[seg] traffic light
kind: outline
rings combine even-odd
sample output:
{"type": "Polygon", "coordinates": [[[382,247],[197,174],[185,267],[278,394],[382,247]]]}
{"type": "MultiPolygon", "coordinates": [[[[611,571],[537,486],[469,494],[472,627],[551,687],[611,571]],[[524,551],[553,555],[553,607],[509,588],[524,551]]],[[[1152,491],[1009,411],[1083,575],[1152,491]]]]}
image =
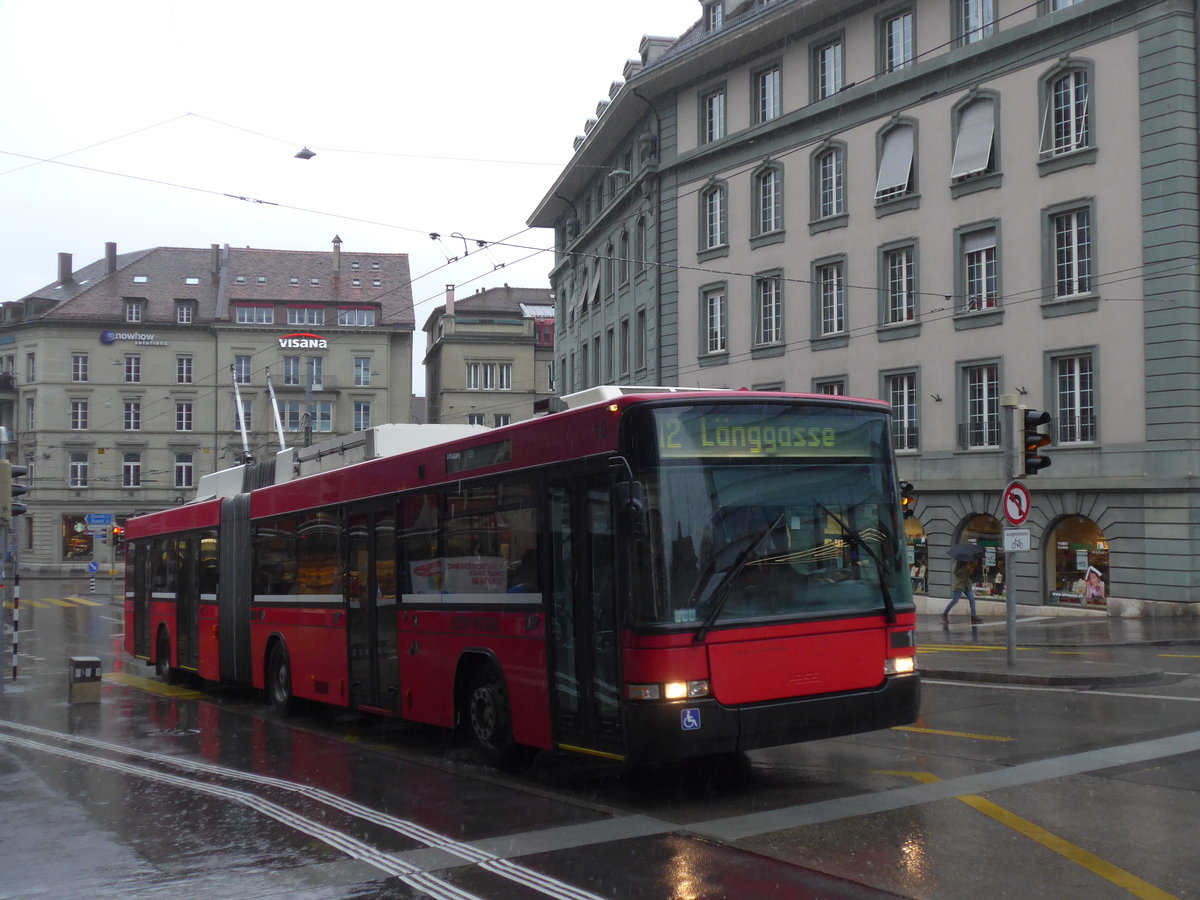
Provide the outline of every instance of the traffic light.
{"type": "Polygon", "coordinates": [[[26,493],[28,487],[14,482],[14,478],[22,477],[28,473],[28,467],[23,465],[17,465],[5,460],[0,460],[0,522],[8,522],[14,517],[25,513],[27,509],[25,504],[18,502],[14,498],[26,493]]]}
{"type": "Polygon", "coordinates": [[[915,512],[915,504],[916,500],[914,490],[912,483],[906,482],[902,482],[900,486],[901,490],[901,506],[903,517],[908,518],[913,516],[915,512]]]}
{"type": "Polygon", "coordinates": [[[122,546],[123,540],[124,528],[119,525],[114,525],[111,530],[112,536],[112,541],[114,548],[122,546]]]}
{"type": "Polygon", "coordinates": [[[1051,443],[1051,437],[1039,431],[1040,426],[1049,424],[1052,418],[1050,412],[1033,409],[1022,408],[1020,412],[1022,421],[1021,474],[1027,476],[1036,475],[1040,470],[1050,466],[1053,460],[1039,454],[1040,449],[1051,443]]]}

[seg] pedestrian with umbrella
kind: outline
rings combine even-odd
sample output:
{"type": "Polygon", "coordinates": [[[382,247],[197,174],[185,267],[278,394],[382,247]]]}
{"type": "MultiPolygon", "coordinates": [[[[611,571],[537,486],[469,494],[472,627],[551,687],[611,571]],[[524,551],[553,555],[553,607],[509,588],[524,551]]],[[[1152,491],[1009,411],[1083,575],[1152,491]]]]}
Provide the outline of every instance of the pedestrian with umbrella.
{"type": "Polygon", "coordinates": [[[944,610],[941,617],[943,624],[948,626],[950,612],[959,600],[961,594],[965,593],[969,604],[972,624],[978,624],[983,621],[977,615],[972,573],[973,564],[984,556],[984,550],[976,544],[965,543],[952,546],[948,554],[955,562],[953,573],[952,594],[950,602],[944,610]]]}

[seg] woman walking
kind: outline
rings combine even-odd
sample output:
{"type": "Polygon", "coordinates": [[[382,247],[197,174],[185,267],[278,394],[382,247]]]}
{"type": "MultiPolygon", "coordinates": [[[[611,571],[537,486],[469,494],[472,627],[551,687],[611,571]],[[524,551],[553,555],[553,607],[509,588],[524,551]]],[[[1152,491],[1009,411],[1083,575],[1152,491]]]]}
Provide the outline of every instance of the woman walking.
{"type": "Polygon", "coordinates": [[[976,615],[976,602],[971,571],[972,565],[965,561],[957,561],[953,571],[952,596],[950,602],[944,610],[941,617],[944,625],[949,625],[949,613],[957,603],[961,594],[965,593],[969,603],[972,624],[980,624],[983,620],[976,615]]]}

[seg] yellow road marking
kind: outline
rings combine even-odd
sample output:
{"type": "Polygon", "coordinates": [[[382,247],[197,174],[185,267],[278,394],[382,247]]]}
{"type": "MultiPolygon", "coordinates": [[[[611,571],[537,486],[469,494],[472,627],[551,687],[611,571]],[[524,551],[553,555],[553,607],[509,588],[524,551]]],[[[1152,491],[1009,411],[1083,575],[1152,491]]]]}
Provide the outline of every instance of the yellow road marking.
{"type": "Polygon", "coordinates": [[[1095,651],[1049,651],[1051,655],[1092,655],[1095,651]]]}
{"type": "Polygon", "coordinates": [[[103,605],[101,602],[77,595],[68,595],[65,599],[76,603],[94,607],[103,605]]]}
{"type": "Polygon", "coordinates": [[[129,674],[124,672],[106,673],[102,679],[109,681],[141,689],[158,694],[179,699],[204,699],[206,694],[186,688],[165,684],[159,681],[129,674]]]}
{"type": "MultiPolygon", "coordinates": [[[[47,609],[51,608],[49,605],[38,600],[28,599],[23,599],[21,602],[22,607],[26,605],[35,608],[47,609]]],[[[10,608],[14,608],[11,605],[10,608]]]]}
{"type": "Polygon", "coordinates": [[[40,602],[56,605],[62,607],[70,608],[75,605],[66,601],[55,598],[42,598],[40,602]]]}
{"type": "Polygon", "coordinates": [[[1169,658],[1177,658],[1200,659],[1200,654],[1159,654],[1160,657],[1169,658]]]}
{"type": "Polygon", "coordinates": [[[918,645],[917,649],[918,653],[943,652],[987,652],[1004,648],[979,647],[956,645],[918,645]]]}
{"type": "Polygon", "coordinates": [[[961,732],[910,726],[896,726],[892,730],[965,738],[979,740],[1001,742],[1008,742],[1016,740],[1015,738],[1003,736],[961,732]]]}
{"type": "MultiPolygon", "coordinates": [[[[1092,853],[1078,846],[978,795],[959,795],[956,799],[1083,867],[1143,900],[1179,900],[1175,896],[1166,892],[1092,853]]],[[[933,773],[886,770],[878,773],[912,778],[926,784],[941,781],[933,773]]]]}

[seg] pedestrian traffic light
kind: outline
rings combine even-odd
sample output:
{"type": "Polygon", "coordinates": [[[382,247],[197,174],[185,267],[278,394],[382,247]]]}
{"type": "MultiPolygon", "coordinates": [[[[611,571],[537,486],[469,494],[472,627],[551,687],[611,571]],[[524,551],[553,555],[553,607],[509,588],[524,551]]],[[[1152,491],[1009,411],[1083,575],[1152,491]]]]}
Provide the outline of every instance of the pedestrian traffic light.
{"type": "Polygon", "coordinates": [[[912,483],[906,482],[902,482],[900,486],[901,490],[901,507],[904,518],[912,517],[915,513],[915,504],[916,500],[914,490],[912,483]]]}
{"type": "Polygon", "coordinates": [[[27,492],[27,486],[13,482],[14,478],[22,477],[28,473],[28,467],[23,465],[17,465],[5,460],[0,460],[0,523],[6,523],[14,517],[25,513],[27,509],[25,505],[13,499],[27,492]]]}
{"type": "Polygon", "coordinates": [[[1051,443],[1051,437],[1039,431],[1040,426],[1051,423],[1051,416],[1050,412],[1033,409],[1023,408],[1020,411],[1022,419],[1021,475],[1035,475],[1042,469],[1051,466],[1052,460],[1039,454],[1040,449],[1051,443]]]}

